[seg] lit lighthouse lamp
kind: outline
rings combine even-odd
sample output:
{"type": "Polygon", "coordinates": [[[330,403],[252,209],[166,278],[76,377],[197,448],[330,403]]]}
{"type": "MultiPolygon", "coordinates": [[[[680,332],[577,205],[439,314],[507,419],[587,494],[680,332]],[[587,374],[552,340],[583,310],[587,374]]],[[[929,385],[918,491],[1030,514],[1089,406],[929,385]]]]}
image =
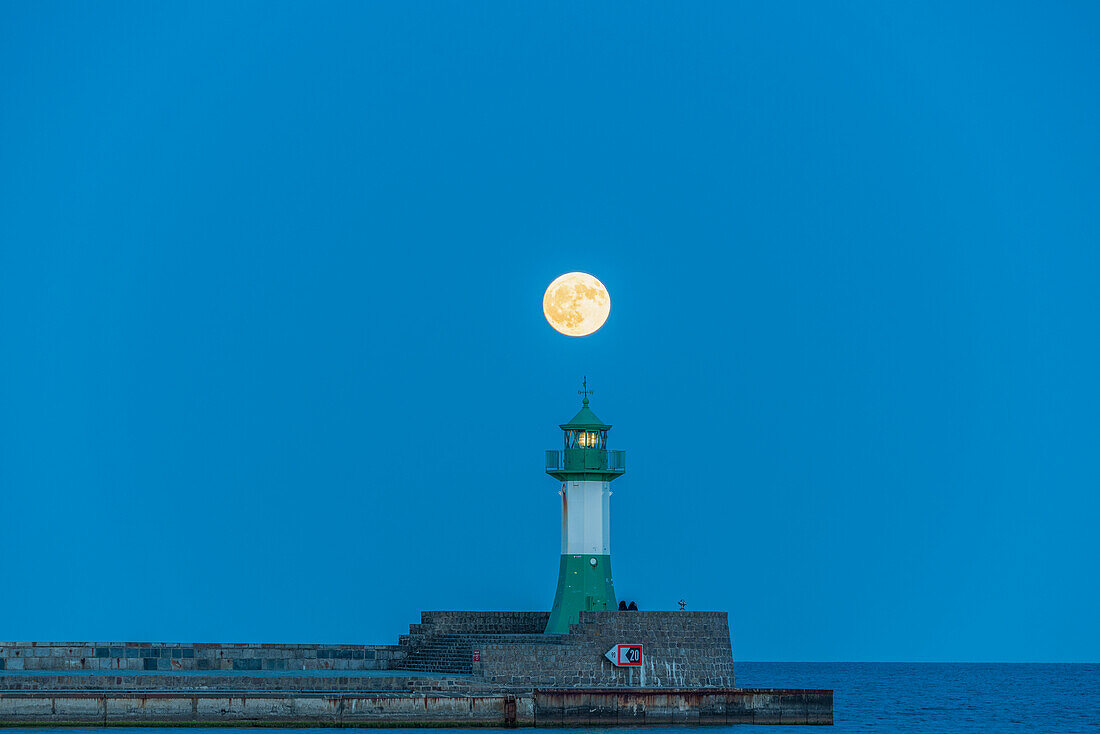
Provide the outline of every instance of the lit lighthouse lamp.
{"type": "Polygon", "coordinates": [[[564,433],[564,449],[546,451],[546,473],[562,482],[562,537],[558,584],[546,633],[567,633],[570,624],[578,624],[580,611],[614,609],[616,605],[610,561],[610,482],[625,473],[625,451],[608,451],[607,433],[611,426],[602,422],[589,407],[586,381],[581,409],[569,423],[559,425],[564,433]]]}

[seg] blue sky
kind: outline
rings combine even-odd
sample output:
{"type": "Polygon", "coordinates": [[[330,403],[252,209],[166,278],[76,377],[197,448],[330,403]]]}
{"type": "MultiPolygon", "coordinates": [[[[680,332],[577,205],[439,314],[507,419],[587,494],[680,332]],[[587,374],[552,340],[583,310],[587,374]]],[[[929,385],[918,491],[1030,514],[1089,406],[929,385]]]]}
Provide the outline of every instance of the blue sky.
{"type": "Polygon", "coordinates": [[[646,609],[728,610],[738,660],[1100,661],[1100,458],[1100,134],[1100,13],[1094,3],[661,3],[4,3],[0,6],[0,597],[0,639],[390,642],[424,609],[548,609],[556,582],[560,525],[556,484],[542,473],[543,449],[558,447],[584,374],[630,470],[614,487],[612,539],[616,591],[646,609]],[[544,287],[571,269],[595,273],[612,292],[612,317],[595,336],[572,340],[549,329],[539,309],[544,287]]]}

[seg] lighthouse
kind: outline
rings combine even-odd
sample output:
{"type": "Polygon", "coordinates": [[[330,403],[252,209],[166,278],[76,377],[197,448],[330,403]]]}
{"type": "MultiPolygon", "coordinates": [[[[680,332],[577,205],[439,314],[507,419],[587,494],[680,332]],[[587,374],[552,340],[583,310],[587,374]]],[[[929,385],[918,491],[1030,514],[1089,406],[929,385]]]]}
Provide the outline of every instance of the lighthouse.
{"type": "Polygon", "coordinates": [[[553,606],[546,633],[568,633],[570,624],[578,624],[580,611],[614,609],[616,604],[610,560],[610,483],[625,473],[625,451],[608,450],[607,434],[611,426],[602,422],[591,409],[586,379],[581,410],[567,423],[559,425],[564,435],[563,449],[546,451],[546,473],[561,483],[561,552],[558,581],[553,606]]]}

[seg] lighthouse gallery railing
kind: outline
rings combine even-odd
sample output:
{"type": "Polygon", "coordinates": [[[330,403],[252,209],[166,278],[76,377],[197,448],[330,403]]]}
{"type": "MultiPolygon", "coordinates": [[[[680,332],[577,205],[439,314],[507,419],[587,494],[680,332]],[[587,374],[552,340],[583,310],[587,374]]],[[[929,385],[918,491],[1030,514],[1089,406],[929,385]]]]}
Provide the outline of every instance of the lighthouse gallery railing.
{"type": "MultiPolygon", "coordinates": [[[[598,468],[607,470],[621,472],[625,471],[625,450],[608,450],[601,453],[606,453],[607,461],[607,466],[598,468]]],[[[545,467],[547,471],[562,470],[566,470],[565,461],[565,450],[547,450],[545,453],[545,467]]],[[[578,453],[583,450],[577,448],[578,453]]],[[[598,451],[594,449],[590,451],[598,451]]]]}

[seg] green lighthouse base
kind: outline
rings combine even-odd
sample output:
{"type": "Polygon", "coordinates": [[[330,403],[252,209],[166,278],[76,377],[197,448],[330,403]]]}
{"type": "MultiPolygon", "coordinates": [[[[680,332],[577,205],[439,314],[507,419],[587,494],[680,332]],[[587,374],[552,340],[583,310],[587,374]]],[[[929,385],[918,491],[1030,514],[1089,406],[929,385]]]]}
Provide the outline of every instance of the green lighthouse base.
{"type": "Polygon", "coordinates": [[[550,618],[545,630],[546,634],[565,634],[569,632],[569,624],[579,624],[579,612],[589,610],[614,610],[617,604],[613,588],[610,555],[569,555],[561,555],[557,588],[550,618]]]}

